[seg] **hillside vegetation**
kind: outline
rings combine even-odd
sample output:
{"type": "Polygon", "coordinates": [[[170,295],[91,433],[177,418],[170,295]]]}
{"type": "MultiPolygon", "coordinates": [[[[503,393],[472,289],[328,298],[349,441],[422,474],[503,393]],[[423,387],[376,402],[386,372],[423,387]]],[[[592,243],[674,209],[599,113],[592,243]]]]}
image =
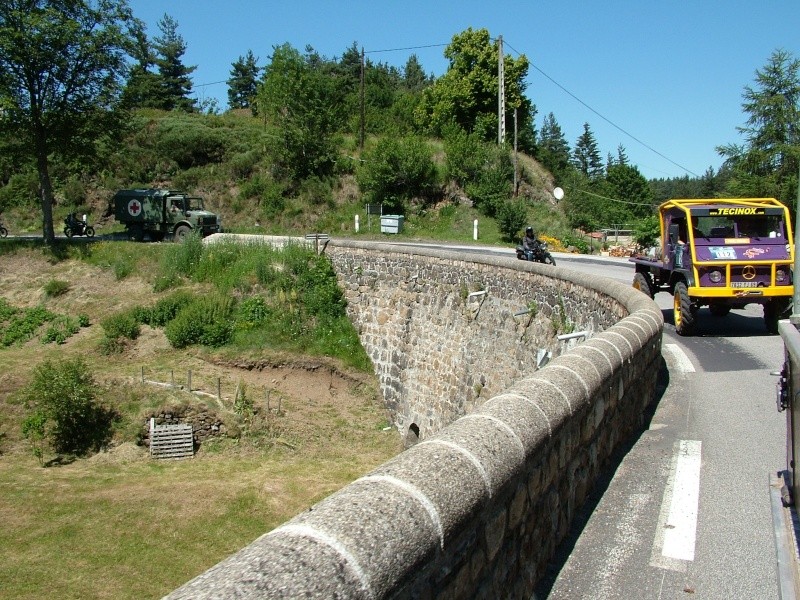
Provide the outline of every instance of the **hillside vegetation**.
{"type": "Polygon", "coordinates": [[[368,360],[343,312],[341,296],[326,260],[298,247],[285,252],[215,244],[207,249],[195,238],[182,245],[117,242],[57,245],[53,251],[7,238],[0,246],[0,478],[5,491],[0,497],[4,526],[0,534],[0,585],[5,596],[17,598],[159,597],[397,453],[402,448],[398,434],[390,428],[368,360]],[[201,443],[194,458],[175,462],[150,460],[143,444],[149,419],[171,414],[202,415],[219,433],[201,443]],[[51,396],[61,407],[84,398],[83,412],[72,429],[53,430],[54,421],[46,420],[43,440],[24,427],[51,396]],[[60,451],[50,440],[68,441],[60,451]]]}

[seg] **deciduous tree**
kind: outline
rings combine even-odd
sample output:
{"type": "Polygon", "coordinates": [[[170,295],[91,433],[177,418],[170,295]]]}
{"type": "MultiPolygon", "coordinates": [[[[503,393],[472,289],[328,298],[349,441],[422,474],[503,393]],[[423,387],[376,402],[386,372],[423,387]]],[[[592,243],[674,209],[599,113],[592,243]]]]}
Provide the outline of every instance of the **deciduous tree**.
{"type": "MultiPolygon", "coordinates": [[[[498,69],[499,43],[491,40],[487,29],[469,29],[454,36],[444,53],[450,63],[447,72],[426,89],[416,115],[418,124],[434,135],[441,135],[450,123],[455,123],[468,132],[475,132],[487,141],[497,140],[498,69]]],[[[525,54],[515,58],[504,55],[504,75],[506,99],[506,131],[513,131],[514,108],[518,109],[518,129],[529,129],[532,118],[531,102],[524,94],[529,63],[525,54]]]]}
{"type": "Polygon", "coordinates": [[[90,155],[95,147],[93,140],[103,132],[111,131],[115,122],[114,109],[119,101],[122,79],[126,70],[126,57],[131,49],[133,17],[125,0],[72,0],[68,2],[53,2],[45,0],[4,0],[0,5],[0,134],[20,140],[21,150],[36,163],[39,180],[44,240],[51,244],[55,238],[52,219],[53,193],[50,166],[53,155],[65,158],[90,155]]]}
{"type": "Polygon", "coordinates": [[[337,113],[329,101],[335,92],[333,80],[318,69],[312,68],[307,59],[287,43],[274,48],[271,63],[265,67],[257,98],[259,112],[276,127],[275,148],[278,166],[282,175],[293,181],[299,181],[310,176],[325,177],[332,173],[336,158],[336,150],[333,138],[338,124],[337,113]]]}

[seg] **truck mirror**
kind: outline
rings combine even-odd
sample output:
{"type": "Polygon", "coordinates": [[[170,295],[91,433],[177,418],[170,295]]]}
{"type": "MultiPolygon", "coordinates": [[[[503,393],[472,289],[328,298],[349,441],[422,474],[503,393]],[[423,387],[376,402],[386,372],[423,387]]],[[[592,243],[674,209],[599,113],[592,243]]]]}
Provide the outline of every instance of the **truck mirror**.
{"type": "Polygon", "coordinates": [[[675,223],[671,223],[669,226],[668,233],[670,243],[676,244],[679,238],[679,224],[675,223]]]}

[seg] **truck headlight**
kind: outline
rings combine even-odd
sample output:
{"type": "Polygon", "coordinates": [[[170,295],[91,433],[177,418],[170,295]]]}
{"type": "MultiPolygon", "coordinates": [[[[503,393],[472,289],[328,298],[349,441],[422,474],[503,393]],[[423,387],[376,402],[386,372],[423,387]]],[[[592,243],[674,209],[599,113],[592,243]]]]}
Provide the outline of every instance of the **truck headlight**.
{"type": "Polygon", "coordinates": [[[709,278],[712,283],[720,283],[722,280],[722,273],[718,270],[713,270],[709,272],[709,278]]]}

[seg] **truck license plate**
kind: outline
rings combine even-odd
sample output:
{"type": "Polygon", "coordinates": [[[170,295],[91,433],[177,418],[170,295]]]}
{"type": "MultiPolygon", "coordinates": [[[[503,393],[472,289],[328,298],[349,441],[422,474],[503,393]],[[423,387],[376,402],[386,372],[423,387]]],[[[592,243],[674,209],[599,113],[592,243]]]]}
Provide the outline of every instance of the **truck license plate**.
{"type": "Polygon", "coordinates": [[[746,288],[754,287],[758,287],[758,282],[752,281],[731,281],[731,287],[746,288]]]}

